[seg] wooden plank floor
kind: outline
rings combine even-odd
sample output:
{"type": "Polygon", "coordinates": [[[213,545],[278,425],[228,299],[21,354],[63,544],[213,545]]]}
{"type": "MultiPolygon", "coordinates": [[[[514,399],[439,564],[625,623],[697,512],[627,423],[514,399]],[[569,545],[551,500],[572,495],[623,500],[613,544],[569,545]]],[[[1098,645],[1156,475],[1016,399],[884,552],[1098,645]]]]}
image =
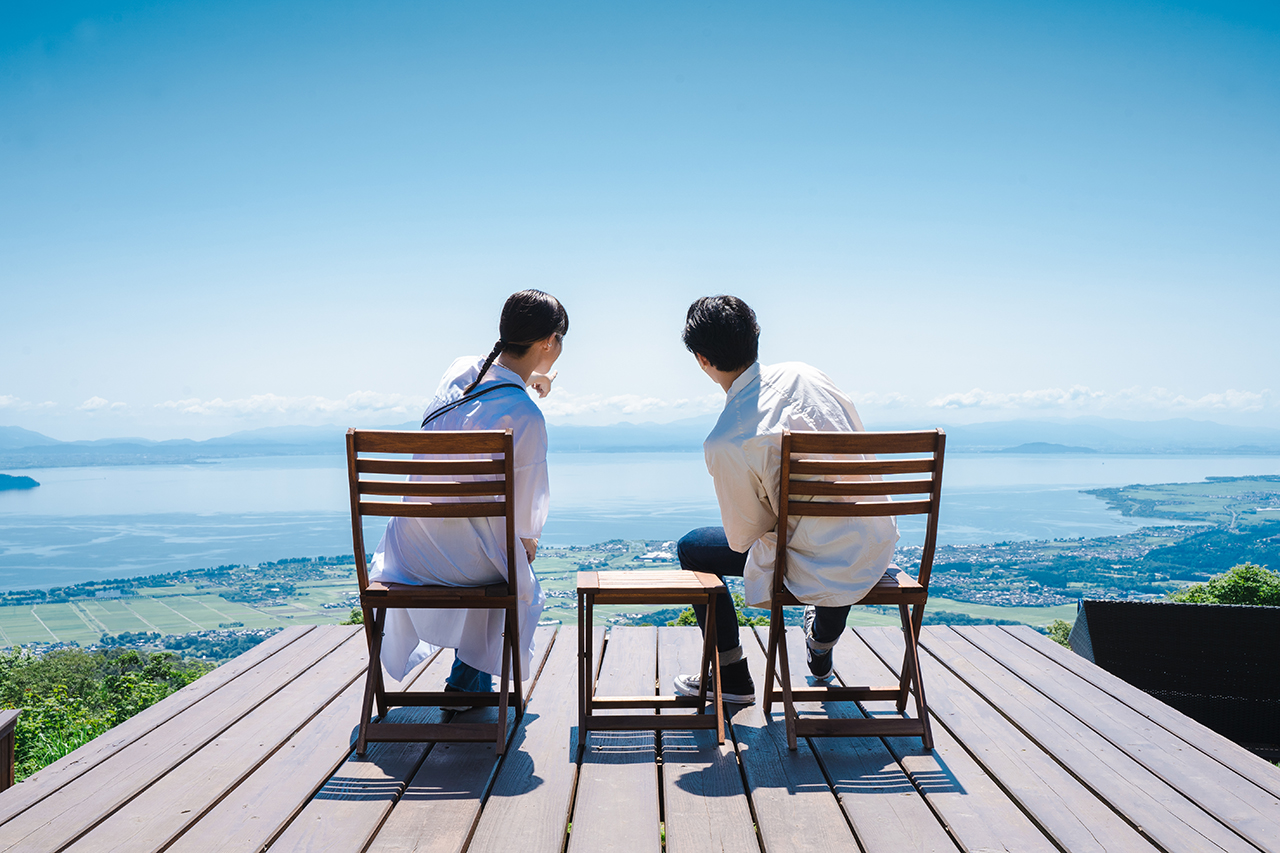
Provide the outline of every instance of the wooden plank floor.
{"type": "MultiPolygon", "coordinates": [[[[1041,851],[1280,852],[1280,771],[1026,628],[925,628],[922,663],[937,744],[929,753],[914,739],[801,739],[797,752],[788,751],[779,707],[768,720],[761,706],[730,707],[729,737],[720,745],[711,731],[592,732],[580,751],[576,728],[576,630],[539,627],[527,712],[510,732],[510,748],[500,759],[490,744],[372,744],[364,759],[352,754],[366,652],[361,629],[334,626],[289,629],[0,795],[0,850],[27,851],[469,851],[680,853],[708,851],[831,851],[884,852],[1041,851]]],[[[600,692],[644,694],[698,664],[700,640],[695,628],[617,628],[597,635],[600,692]]],[[[838,678],[849,685],[894,682],[902,653],[901,633],[892,628],[850,629],[834,651],[838,678]]],[[[892,703],[806,704],[803,714],[892,716],[892,703]]],[[[407,677],[419,689],[439,689],[452,660],[446,651],[407,677]]],[[[754,674],[763,681],[763,637],[745,628],[741,637],[754,674]]],[[[393,719],[429,721],[454,716],[436,709],[395,709],[393,719]]],[[[803,639],[790,631],[793,669],[805,672],[803,639]]],[[[477,708],[460,716],[479,720],[497,711],[477,708]]]]}

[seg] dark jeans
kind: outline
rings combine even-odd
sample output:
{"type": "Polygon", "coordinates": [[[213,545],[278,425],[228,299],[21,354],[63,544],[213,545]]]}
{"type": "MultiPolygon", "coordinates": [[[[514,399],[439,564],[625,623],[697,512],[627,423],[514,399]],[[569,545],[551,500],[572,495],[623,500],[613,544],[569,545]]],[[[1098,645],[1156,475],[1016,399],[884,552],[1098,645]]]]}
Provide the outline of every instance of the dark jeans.
{"type": "MultiPolygon", "coordinates": [[[[723,578],[727,576],[743,577],[747,555],[733,551],[729,546],[723,527],[706,527],[693,530],[678,541],[677,552],[682,569],[713,573],[723,578]]],[[[736,609],[730,595],[717,596],[715,617],[718,650],[724,653],[739,647],[739,635],[736,609]]],[[[851,606],[817,607],[813,629],[814,640],[827,643],[837,640],[844,630],[851,606]]],[[[700,627],[705,630],[706,606],[695,605],[694,609],[700,627]]]]}
{"type": "Polygon", "coordinates": [[[455,651],[455,659],[446,683],[457,689],[467,692],[493,692],[492,681],[493,677],[488,673],[480,671],[464,663],[457,657],[455,651]]]}

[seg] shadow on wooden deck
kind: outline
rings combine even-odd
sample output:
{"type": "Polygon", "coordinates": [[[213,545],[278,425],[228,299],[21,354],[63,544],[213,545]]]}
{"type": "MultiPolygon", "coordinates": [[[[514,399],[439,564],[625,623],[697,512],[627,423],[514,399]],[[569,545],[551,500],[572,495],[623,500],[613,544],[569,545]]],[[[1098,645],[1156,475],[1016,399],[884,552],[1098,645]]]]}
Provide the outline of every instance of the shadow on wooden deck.
{"type": "MultiPolygon", "coordinates": [[[[721,746],[710,731],[593,732],[578,757],[575,632],[540,627],[528,711],[511,732],[510,749],[501,759],[487,744],[372,744],[364,759],[352,754],[366,648],[360,629],[333,626],[287,630],[0,795],[0,851],[507,851],[790,851],[1242,851],[1280,851],[1280,771],[1031,631],[1023,628],[925,628],[923,664],[938,748],[928,754],[915,738],[801,740],[798,751],[788,751],[779,707],[769,724],[759,707],[730,706],[729,737],[721,746]]],[[[615,628],[600,657],[601,692],[640,694],[696,668],[701,645],[696,629],[615,628]]],[[[857,629],[836,646],[836,673],[847,682],[874,682],[890,676],[901,655],[901,636],[893,629],[857,629]]],[[[438,689],[448,671],[448,652],[410,674],[417,688],[438,689]]],[[[890,702],[806,707],[806,713],[892,715],[890,702]]],[[[745,628],[742,637],[754,674],[763,681],[762,638],[745,628]]],[[[395,709],[391,716],[431,722],[452,716],[436,709],[395,709]]],[[[801,637],[792,634],[793,660],[804,661],[801,637]]],[[[461,716],[481,719],[494,709],[474,709],[461,716]]]]}

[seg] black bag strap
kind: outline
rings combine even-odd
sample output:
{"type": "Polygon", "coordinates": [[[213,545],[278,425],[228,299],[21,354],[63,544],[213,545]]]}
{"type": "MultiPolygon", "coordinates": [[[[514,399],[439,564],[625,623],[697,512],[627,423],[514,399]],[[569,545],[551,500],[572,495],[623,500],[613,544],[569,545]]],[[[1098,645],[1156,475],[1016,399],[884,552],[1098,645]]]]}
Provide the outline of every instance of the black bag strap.
{"type": "Polygon", "coordinates": [[[508,382],[504,382],[485,387],[449,403],[424,417],[420,428],[424,429],[432,421],[464,404],[497,390],[505,388],[512,388],[524,391],[523,386],[508,382]]]}

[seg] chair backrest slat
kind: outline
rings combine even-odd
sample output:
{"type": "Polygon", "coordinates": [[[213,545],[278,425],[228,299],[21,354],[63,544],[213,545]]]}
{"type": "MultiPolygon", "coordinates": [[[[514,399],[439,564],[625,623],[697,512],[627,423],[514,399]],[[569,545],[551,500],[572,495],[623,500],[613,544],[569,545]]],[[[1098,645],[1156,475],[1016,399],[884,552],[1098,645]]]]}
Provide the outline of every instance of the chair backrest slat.
{"type": "Polygon", "coordinates": [[[792,478],[790,482],[790,495],[795,496],[851,496],[927,494],[932,491],[933,479],[894,480],[867,480],[851,481],[799,480],[792,478]]]}
{"type": "Polygon", "coordinates": [[[793,459],[791,465],[791,473],[799,475],[837,475],[854,476],[887,475],[910,473],[932,473],[936,466],[933,458],[920,459],[829,460],[793,459]]]}
{"type": "Polygon", "coordinates": [[[913,431],[906,432],[791,432],[792,441],[791,452],[799,454],[807,453],[826,454],[879,454],[934,453],[938,434],[934,431],[913,431]]]}
{"type": "Polygon", "coordinates": [[[514,481],[514,443],[512,430],[466,431],[386,431],[350,429],[347,433],[348,474],[357,575],[362,593],[369,587],[363,521],[365,517],[449,518],[505,518],[508,591],[518,596],[518,573],[512,570],[515,564],[514,481]],[[388,498],[384,500],[367,500],[371,496],[388,498]],[[401,479],[386,479],[386,475],[397,475],[401,479]],[[435,503],[426,498],[442,499],[435,503]]]}
{"type": "Polygon", "coordinates": [[[481,459],[458,461],[423,459],[397,460],[361,458],[357,460],[356,469],[359,473],[371,473],[401,475],[436,476],[454,476],[462,474],[474,474],[501,475],[504,469],[502,461],[481,459]]]}
{"type": "Polygon", "coordinates": [[[813,517],[877,517],[926,514],[930,512],[932,505],[930,500],[833,502],[805,501],[788,501],[788,516],[813,517]]]}
{"type": "Polygon", "coordinates": [[[362,501],[359,505],[361,514],[366,516],[436,518],[503,517],[506,513],[504,504],[500,502],[472,503],[445,503],[437,504],[417,502],[366,502],[362,501]]]}
{"type": "Polygon", "coordinates": [[[505,494],[505,483],[501,480],[486,480],[467,482],[444,481],[436,482],[420,482],[362,481],[359,485],[359,492],[363,495],[380,495],[426,497],[487,496],[500,496],[505,494]]]}
{"type": "Polygon", "coordinates": [[[925,539],[917,581],[927,589],[936,543],[945,442],[945,433],[940,430],[912,432],[783,432],[781,443],[778,526],[774,586],[776,593],[784,586],[787,557],[788,522],[791,517],[858,518],[927,515],[925,539]],[[905,479],[881,479],[898,474],[923,474],[928,476],[905,479]],[[912,497],[892,499],[899,495],[912,497]]]}
{"type": "Polygon", "coordinates": [[[503,453],[503,433],[499,431],[397,431],[357,430],[355,445],[356,453],[450,454],[503,453]]]}

